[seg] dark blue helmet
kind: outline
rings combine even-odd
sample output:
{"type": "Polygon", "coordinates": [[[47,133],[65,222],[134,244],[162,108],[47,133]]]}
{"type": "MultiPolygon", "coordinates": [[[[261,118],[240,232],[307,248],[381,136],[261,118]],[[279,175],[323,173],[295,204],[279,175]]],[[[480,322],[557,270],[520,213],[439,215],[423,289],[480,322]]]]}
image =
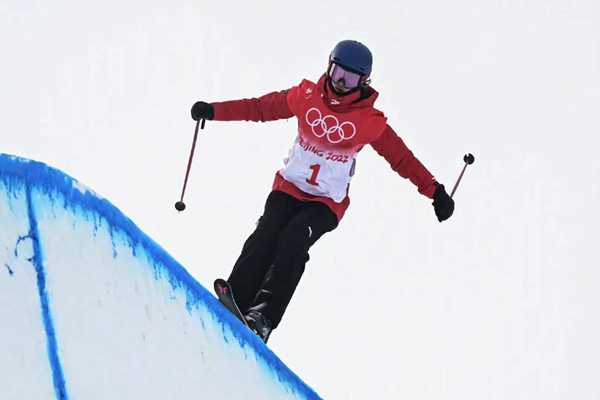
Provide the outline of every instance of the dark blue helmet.
{"type": "Polygon", "coordinates": [[[351,40],[345,40],[338,43],[330,54],[330,63],[333,62],[347,69],[355,72],[365,77],[369,77],[372,69],[372,55],[369,49],[363,44],[357,41],[351,40]]]}

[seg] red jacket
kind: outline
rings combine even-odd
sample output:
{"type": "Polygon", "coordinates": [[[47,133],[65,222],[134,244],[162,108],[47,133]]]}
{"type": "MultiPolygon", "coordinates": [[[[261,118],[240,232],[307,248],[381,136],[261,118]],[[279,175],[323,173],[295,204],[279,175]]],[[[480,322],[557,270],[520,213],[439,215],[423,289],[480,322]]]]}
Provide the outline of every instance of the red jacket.
{"type": "Polygon", "coordinates": [[[420,193],[432,199],[437,183],[432,175],[411,152],[401,139],[387,123],[384,114],[373,107],[379,93],[369,87],[366,92],[357,92],[341,97],[335,95],[329,87],[324,74],[316,84],[304,79],[299,85],[280,92],[275,92],[256,98],[212,103],[215,112],[214,120],[228,121],[232,120],[267,121],[296,117],[298,121],[298,135],[284,167],[276,174],[272,189],[285,192],[302,201],[317,201],[325,204],[341,219],[349,205],[348,191],[358,152],[367,144],[388,161],[393,170],[416,185],[420,193]]]}

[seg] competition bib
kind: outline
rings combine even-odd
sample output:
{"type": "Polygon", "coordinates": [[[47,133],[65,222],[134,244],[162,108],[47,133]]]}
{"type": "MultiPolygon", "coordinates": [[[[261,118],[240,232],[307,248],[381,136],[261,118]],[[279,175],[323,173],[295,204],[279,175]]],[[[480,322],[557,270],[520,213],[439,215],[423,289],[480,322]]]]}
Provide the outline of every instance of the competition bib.
{"type": "Polygon", "coordinates": [[[303,121],[299,121],[299,134],[280,173],[286,180],[293,183],[304,192],[317,196],[328,197],[339,203],[346,197],[350,181],[354,171],[356,151],[353,141],[357,134],[357,126],[349,120],[344,121],[332,114],[325,114],[315,107],[311,107],[305,113],[303,121]]]}

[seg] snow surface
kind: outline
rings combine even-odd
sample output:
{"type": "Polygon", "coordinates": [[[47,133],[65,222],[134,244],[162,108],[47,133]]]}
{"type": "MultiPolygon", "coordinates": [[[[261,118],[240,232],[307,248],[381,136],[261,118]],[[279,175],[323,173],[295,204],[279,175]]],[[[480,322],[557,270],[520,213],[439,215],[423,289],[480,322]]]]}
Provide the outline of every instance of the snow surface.
{"type": "Polygon", "coordinates": [[[315,399],[320,398],[294,374],[246,328],[235,319],[165,251],[145,235],[116,208],[71,178],[42,164],[0,154],[0,266],[0,318],[3,328],[0,332],[0,395],[1,400],[34,399],[186,399],[211,398],[244,399],[315,399]]]}

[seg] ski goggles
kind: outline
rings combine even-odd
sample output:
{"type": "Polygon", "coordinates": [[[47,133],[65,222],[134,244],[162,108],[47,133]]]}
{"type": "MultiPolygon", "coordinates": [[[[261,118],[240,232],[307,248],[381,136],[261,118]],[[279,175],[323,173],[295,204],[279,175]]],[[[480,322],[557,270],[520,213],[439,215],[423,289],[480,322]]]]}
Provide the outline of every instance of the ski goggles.
{"type": "Polygon", "coordinates": [[[338,82],[342,80],[344,81],[344,86],[349,89],[353,89],[357,87],[361,81],[362,75],[345,69],[341,66],[335,63],[331,63],[329,71],[329,76],[333,82],[338,82]]]}

